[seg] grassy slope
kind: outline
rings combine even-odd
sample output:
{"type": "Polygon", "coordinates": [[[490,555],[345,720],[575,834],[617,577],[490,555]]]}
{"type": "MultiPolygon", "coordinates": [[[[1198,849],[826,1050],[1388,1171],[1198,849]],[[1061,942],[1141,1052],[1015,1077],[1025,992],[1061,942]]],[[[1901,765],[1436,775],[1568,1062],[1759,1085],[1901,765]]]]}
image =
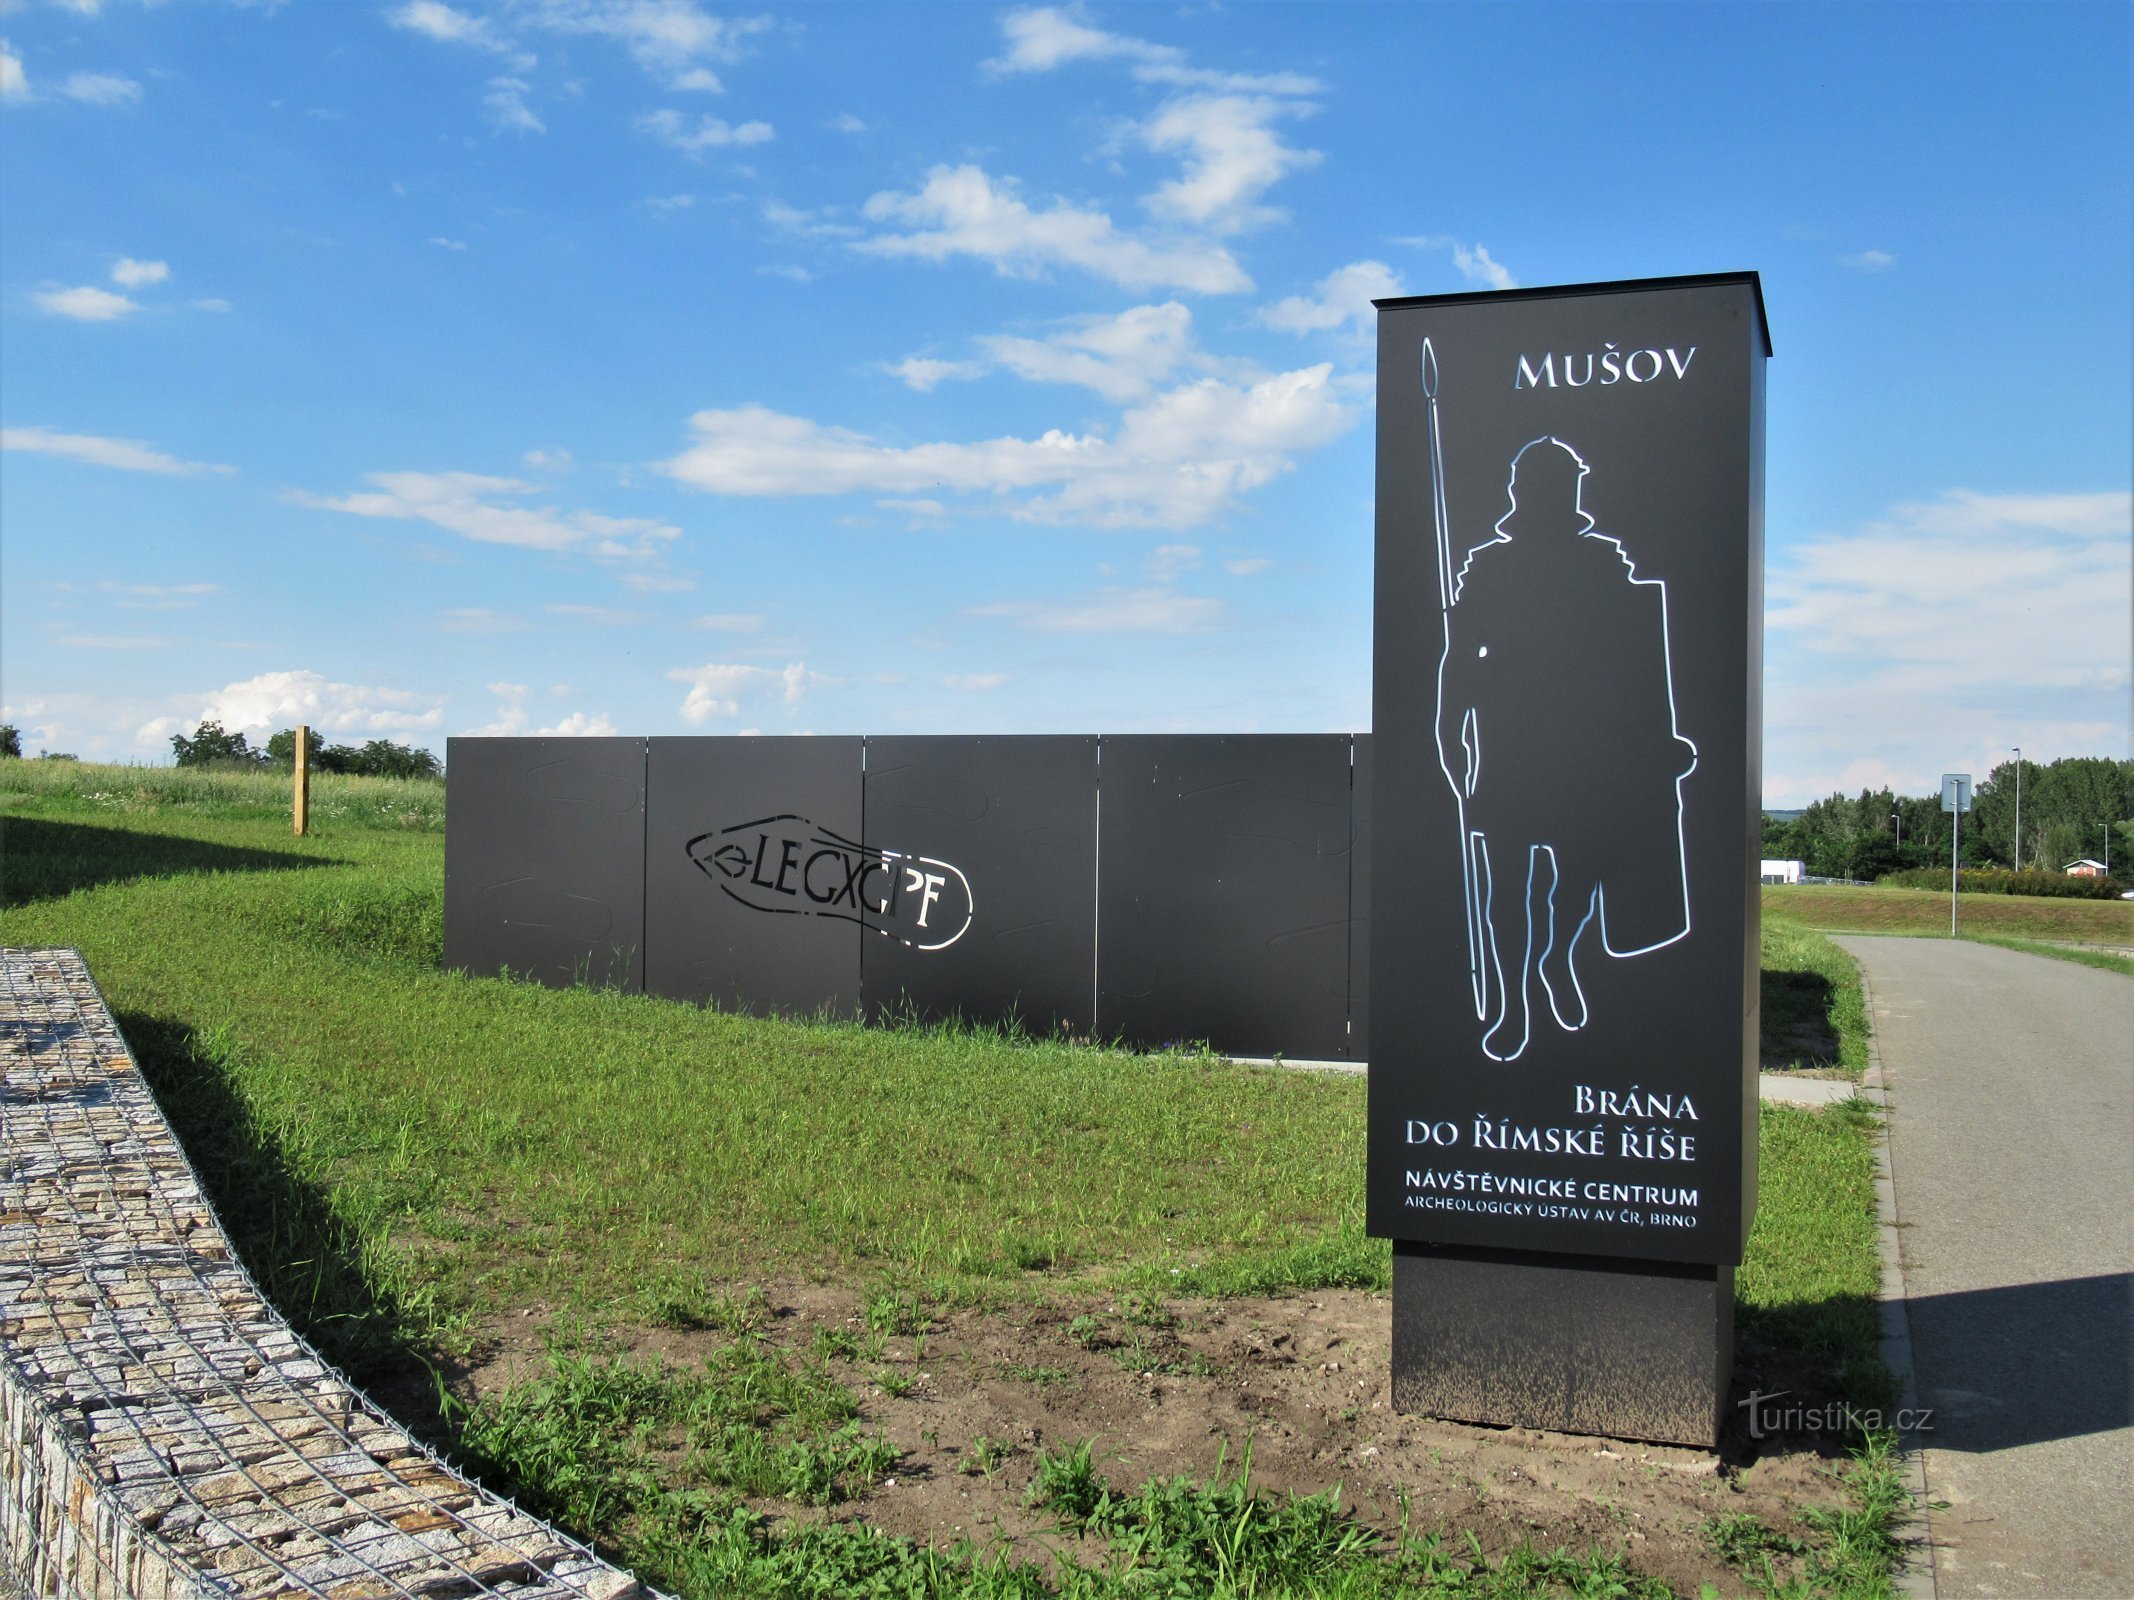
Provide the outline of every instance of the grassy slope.
{"type": "MultiPolygon", "coordinates": [[[[6,942],[79,945],[129,1029],[192,1061],[281,1139],[303,1129],[301,1166],[348,1213],[384,1223],[455,1300],[538,1294],[601,1301],[625,1297],[644,1277],[683,1267],[721,1277],[808,1266],[984,1277],[1026,1264],[1195,1264],[1213,1253],[1272,1252],[1343,1229],[1373,1258],[1356,1227],[1361,1084],[1176,1057],[1136,1057],[983,1037],[766,1022],[594,990],[555,992],[350,954],[422,939],[421,887],[438,892],[436,837],[339,829],[300,843],[248,823],[163,816],[134,823],[215,845],[348,862],[330,870],[194,871],[111,882],[0,914],[6,942]]],[[[156,836],[131,835],[147,868],[166,855],[156,836]]]]}
{"type": "MultiPolygon", "coordinates": [[[[244,1137],[353,1230],[365,1260],[395,1263],[408,1284],[473,1311],[536,1295],[624,1313],[645,1285],[683,1273],[728,1280],[790,1269],[903,1275],[951,1293],[1032,1269],[1102,1268],[1202,1291],[1385,1280],[1386,1247],[1360,1236],[1363,1087],[1358,1080],[992,1039],[760,1021],[594,990],[555,991],[434,971],[442,841],[434,834],[327,823],[318,838],[296,841],[270,824],[157,811],[74,846],[77,806],[16,796],[8,823],[8,898],[59,888],[22,842],[43,843],[49,861],[102,852],[93,887],[0,912],[0,939],[80,946],[164,1091],[207,1109],[202,1137],[240,1117],[244,1137]]],[[[1766,1111],[1763,1212],[1742,1277],[1745,1307],[1853,1299],[1872,1260],[1872,1236],[1831,1235],[1833,1203],[1855,1223],[1873,1209],[1858,1135],[1810,1112],[1766,1111]]],[[[1812,1047],[1787,1059],[1856,1074],[1865,1044],[1856,979],[1841,952],[1807,931],[1775,922],[1767,935],[1766,1003],[1812,1047]]]]}
{"type": "Polygon", "coordinates": [[[1965,936],[1980,943],[2053,958],[2134,977],[2134,958],[2109,951],[2043,942],[2038,940],[1991,935],[1969,934],[1965,936]]]}
{"type": "Polygon", "coordinates": [[[1765,1070],[1815,1072],[1859,1080],[1867,1065],[1867,1019],[1859,971],[1850,957],[1819,932],[1767,911],[1762,924],[1761,978],[1762,1064],[1765,1070]]]}
{"type": "MultiPolygon", "coordinates": [[[[1947,934],[1950,904],[1946,892],[1896,888],[1805,885],[1765,887],[1763,894],[1765,914],[1824,930],[1876,933],[1947,934]]],[[[1958,926],[1970,933],[2045,940],[2066,940],[2134,945],[2134,902],[2048,899],[1994,894],[1967,894],[1960,897],[1958,926]]]]}
{"type": "MultiPolygon", "coordinates": [[[[627,1320],[682,1275],[732,1279],[792,1267],[906,1279],[940,1295],[1046,1266],[1165,1278],[1176,1292],[1386,1280],[1386,1248],[1360,1237],[1362,1086],[1358,1081],[988,1039],[765,1023],[597,991],[557,992],[436,972],[442,842],[388,795],[293,841],[280,823],[219,817],[214,797],[114,806],[73,793],[11,794],[0,772],[6,895],[0,942],[82,947],[255,1270],[284,1309],[334,1356],[359,1367],[448,1332],[450,1308],[481,1310],[536,1292],[627,1320]]],[[[1737,1286],[1745,1325],[1801,1349],[1847,1394],[1874,1396],[1874,1216],[1869,1148],[1856,1113],[1765,1107],[1762,1128],[1763,1202],[1737,1286]]],[[[1848,1067],[1864,1041],[1849,964],[1824,939],[1774,923],[1765,990],[1808,1036],[1825,1013],[1811,1064],[1848,1067]]],[[[749,1518],[714,1529],[685,1506],[689,1548],[656,1563],[677,1577],[700,1560],[720,1568],[697,1592],[790,1592],[806,1543],[749,1518]]],[[[859,1564],[919,1562],[939,1574],[911,1593],[996,1593],[971,1568],[885,1541],[813,1569],[838,1593],[859,1564]]],[[[1498,1589],[1446,1571],[1462,1592],[1524,1592],[1533,1572],[1498,1589]]],[[[1388,1593],[1376,1567],[1354,1573],[1355,1593],[1388,1593]]],[[[1581,1562],[1557,1579],[1576,1587],[1598,1576],[1581,1562]]],[[[1411,1567],[1392,1588],[1430,1588],[1411,1567]]]]}

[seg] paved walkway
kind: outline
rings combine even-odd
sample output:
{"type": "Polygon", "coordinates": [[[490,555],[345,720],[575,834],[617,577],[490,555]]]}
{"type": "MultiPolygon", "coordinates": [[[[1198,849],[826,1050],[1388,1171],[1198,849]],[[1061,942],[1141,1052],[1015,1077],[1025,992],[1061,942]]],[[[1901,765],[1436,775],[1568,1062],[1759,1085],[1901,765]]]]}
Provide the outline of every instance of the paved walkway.
{"type": "Polygon", "coordinates": [[[1966,941],[1840,936],[1864,965],[1891,1107],[1890,1138],[1919,1402],[1935,1411],[1923,1441],[1928,1499],[1949,1506],[1930,1515],[1939,1596],[2134,1596],[2134,1369],[2130,1369],[2130,1276],[2134,1255],[2134,981],[2113,973],[1966,941]]]}

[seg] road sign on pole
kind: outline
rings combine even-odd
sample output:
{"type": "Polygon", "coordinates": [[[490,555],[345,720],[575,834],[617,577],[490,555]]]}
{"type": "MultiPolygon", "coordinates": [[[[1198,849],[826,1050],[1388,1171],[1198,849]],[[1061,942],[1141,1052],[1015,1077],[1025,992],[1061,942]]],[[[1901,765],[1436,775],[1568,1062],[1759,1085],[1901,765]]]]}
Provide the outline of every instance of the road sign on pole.
{"type": "Polygon", "coordinates": [[[1944,773],[1941,780],[1941,803],[1943,811],[1952,815],[1951,918],[1951,938],[1957,937],[1958,904],[1960,815],[1972,808],[1972,776],[1967,773],[1944,773]]]}

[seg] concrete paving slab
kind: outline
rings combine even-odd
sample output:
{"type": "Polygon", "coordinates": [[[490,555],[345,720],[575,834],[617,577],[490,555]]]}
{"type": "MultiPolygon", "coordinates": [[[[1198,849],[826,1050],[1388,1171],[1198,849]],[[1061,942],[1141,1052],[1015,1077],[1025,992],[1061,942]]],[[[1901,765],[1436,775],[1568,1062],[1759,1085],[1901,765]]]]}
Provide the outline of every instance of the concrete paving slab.
{"type": "Polygon", "coordinates": [[[2130,1368],[2130,1284],[2134,1278],[2134,983],[2120,975],[1970,942],[1839,936],[1865,968],[1890,1109],[1890,1154],[1903,1230],[1903,1265],[1919,1402],[1934,1412],[1922,1436],[1927,1495],[1948,1508],[1929,1513],[1940,1596],[2123,1596],[2134,1594],[2134,1554],[2123,1533],[2134,1504],[2134,1368],[2130,1368]]]}
{"type": "MultiPolygon", "coordinates": [[[[1850,1098],[1858,1092],[1856,1085],[1846,1080],[1821,1079],[1781,1073],[1760,1073],[1759,1094],[1762,1100],[1814,1106],[1828,1105],[1850,1098]]],[[[1359,1061],[1334,1061],[1280,1058],[1239,1057],[1230,1058],[1242,1064],[1341,1074],[1357,1075],[1367,1073],[1368,1063],[1359,1061]]]]}
{"type": "Polygon", "coordinates": [[[1822,1079],[1790,1074],[1765,1072],[1759,1074],[1759,1096],[1762,1100],[1802,1105],[1821,1106],[1837,1103],[1855,1097],[1859,1087],[1849,1080],[1822,1079]]]}

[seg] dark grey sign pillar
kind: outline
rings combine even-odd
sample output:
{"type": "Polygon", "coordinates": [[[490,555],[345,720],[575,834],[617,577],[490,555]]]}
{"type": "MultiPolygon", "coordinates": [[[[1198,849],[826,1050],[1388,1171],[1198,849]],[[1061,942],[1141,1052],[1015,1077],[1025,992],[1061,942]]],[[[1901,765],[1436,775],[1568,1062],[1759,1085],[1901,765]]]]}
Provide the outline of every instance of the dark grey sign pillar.
{"type": "Polygon", "coordinates": [[[1371,1233],[1394,1240],[1394,1405],[1454,1419],[1711,1445],[1731,1373],[1733,1280],[1755,1205],[1759,934],[1763,368],[1770,351],[1758,279],[1743,274],[1379,301],[1368,1216],[1371,1233]]]}

